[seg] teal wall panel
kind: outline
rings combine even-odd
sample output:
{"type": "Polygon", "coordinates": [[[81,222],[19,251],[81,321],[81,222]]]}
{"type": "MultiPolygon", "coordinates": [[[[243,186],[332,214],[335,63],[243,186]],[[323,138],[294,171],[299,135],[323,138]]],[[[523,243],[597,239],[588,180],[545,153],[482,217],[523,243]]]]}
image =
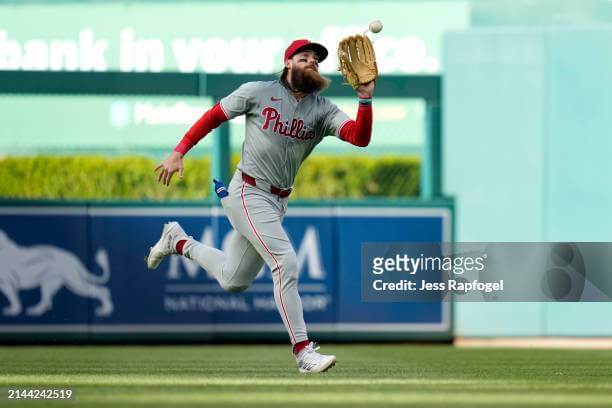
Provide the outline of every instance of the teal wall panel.
{"type": "Polygon", "coordinates": [[[542,236],[543,180],[542,154],[543,128],[543,49],[542,39],[537,33],[474,29],[446,36],[445,64],[449,65],[444,76],[444,111],[443,124],[444,132],[443,159],[445,193],[459,196],[460,215],[457,226],[457,237],[463,241],[522,241],[537,240],[542,236]]]}
{"type": "Polygon", "coordinates": [[[547,32],[547,53],[550,61],[546,66],[547,97],[545,101],[547,116],[547,176],[546,234],[544,238],[550,240],[594,241],[612,241],[612,182],[612,163],[610,156],[612,149],[612,127],[611,123],[612,103],[612,26],[608,28],[557,30],[547,32]]]}
{"type": "Polygon", "coordinates": [[[495,336],[540,336],[545,326],[544,317],[544,310],[539,303],[492,303],[467,302],[455,304],[455,336],[476,336],[480,337],[495,336]]]}
{"type": "MultiPolygon", "coordinates": [[[[610,241],[612,237],[612,191],[609,187],[612,177],[610,115],[612,107],[612,28],[605,26],[564,28],[507,28],[473,29],[446,34],[444,55],[444,142],[443,147],[444,191],[457,197],[457,241],[610,241]]],[[[612,336],[612,323],[601,319],[612,312],[612,304],[509,303],[501,304],[460,304],[456,309],[456,332],[461,336],[539,335],[560,336],[612,336]]]]}

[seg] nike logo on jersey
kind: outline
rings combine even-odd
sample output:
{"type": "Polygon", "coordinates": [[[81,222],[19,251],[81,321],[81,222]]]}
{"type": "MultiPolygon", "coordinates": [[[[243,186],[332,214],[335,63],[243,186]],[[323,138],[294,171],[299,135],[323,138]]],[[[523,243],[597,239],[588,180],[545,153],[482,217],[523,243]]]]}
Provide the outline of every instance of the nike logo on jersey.
{"type": "Polygon", "coordinates": [[[265,130],[272,128],[273,132],[283,136],[289,137],[300,140],[307,140],[315,138],[315,133],[312,129],[306,130],[304,120],[300,119],[293,119],[290,125],[288,120],[284,122],[279,112],[274,107],[265,107],[261,114],[265,119],[262,129],[265,130]]]}
{"type": "Polygon", "coordinates": [[[270,100],[273,101],[281,101],[282,99],[283,98],[279,98],[271,97],[270,100]]]}

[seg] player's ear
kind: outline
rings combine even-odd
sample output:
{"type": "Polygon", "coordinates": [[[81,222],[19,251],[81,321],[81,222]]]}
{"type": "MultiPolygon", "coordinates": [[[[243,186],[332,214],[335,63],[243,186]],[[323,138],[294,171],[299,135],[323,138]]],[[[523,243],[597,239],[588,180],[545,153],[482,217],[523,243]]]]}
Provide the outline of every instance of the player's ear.
{"type": "Polygon", "coordinates": [[[285,62],[285,68],[290,68],[291,66],[291,59],[287,59],[285,62]]]}

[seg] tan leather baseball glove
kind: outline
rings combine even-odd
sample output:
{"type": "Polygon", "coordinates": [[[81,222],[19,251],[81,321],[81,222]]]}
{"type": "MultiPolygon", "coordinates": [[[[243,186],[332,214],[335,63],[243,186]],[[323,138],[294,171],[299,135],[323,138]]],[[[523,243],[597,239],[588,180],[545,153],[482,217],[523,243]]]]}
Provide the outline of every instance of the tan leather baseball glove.
{"type": "Polygon", "coordinates": [[[375,53],[371,41],[367,36],[358,34],[344,38],[339,42],[338,51],[339,68],[347,83],[356,89],[359,85],[368,83],[376,79],[378,75],[375,53]]]}

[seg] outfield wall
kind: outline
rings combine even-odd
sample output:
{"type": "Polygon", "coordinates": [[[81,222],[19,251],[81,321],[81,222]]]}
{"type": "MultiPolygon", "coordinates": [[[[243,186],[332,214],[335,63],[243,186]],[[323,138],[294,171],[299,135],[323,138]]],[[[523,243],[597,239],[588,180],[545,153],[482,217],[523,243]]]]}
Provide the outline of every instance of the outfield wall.
{"type": "MultiPolygon", "coordinates": [[[[540,242],[609,242],[612,238],[612,218],[610,214],[612,195],[608,180],[612,174],[610,126],[612,103],[611,51],[612,25],[577,26],[482,28],[452,32],[447,35],[445,45],[443,165],[444,192],[457,197],[457,242],[507,241],[540,242]]],[[[612,336],[612,320],[600,317],[610,315],[611,303],[537,303],[487,304],[463,303],[457,306],[457,334],[461,336],[612,336]]]]}
{"type": "MultiPolygon", "coordinates": [[[[205,243],[223,248],[233,230],[220,207],[205,205],[148,206],[50,205],[6,203],[0,209],[0,281],[4,296],[0,296],[0,341],[59,340],[134,340],[161,341],[283,340],[287,337],[274,303],[271,272],[265,267],[249,289],[242,293],[227,293],[203,270],[191,261],[178,256],[164,261],[156,271],[147,270],[142,257],[157,239],[165,221],[178,220],[188,233],[205,243]],[[51,303],[43,301],[46,292],[51,303]]],[[[451,303],[367,303],[361,301],[359,260],[362,242],[448,242],[452,240],[452,202],[426,205],[413,204],[360,206],[342,205],[307,206],[292,204],[283,223],[296,247],[300,272],[300,290],[310,333],[316,339],[373,340],[404,339],[447,340],[452,337],[451,303]]]]}

